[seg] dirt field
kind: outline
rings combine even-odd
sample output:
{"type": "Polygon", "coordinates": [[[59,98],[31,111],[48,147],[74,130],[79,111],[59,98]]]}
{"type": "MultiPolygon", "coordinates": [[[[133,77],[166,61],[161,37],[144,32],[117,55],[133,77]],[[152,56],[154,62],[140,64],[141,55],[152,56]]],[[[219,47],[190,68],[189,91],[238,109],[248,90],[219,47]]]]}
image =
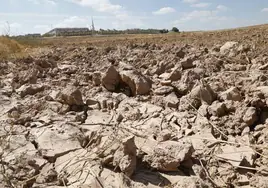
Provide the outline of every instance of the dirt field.
{"type": "Polygon", "coordinates": [[[9,39],[0,40],[3,49],[0,64],[0,187],[50,188],[71,187],[90,188],[165,187],[169,188],[226,187],[268,187],[268,99],[268,76],[268,25],[257,26],[230,30],[159,35],[132,35],[30,39],[9,42],[9,39]]]}

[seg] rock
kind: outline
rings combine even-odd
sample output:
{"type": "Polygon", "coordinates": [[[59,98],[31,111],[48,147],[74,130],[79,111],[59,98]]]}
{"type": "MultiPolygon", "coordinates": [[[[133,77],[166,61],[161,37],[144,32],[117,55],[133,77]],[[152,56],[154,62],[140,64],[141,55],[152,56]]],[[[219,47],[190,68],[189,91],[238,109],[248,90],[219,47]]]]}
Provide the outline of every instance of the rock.
{"type": "Polygon", "coordinates": [[[91,126],[85,126],[88,125],[106,125],[106,124],[108,125],[114,122],[110,122],[111,117],[110,116],[108,113],[102,112],[98,110],[92,110],[94,111],[90,111],[90,114],[87,119],[85,123],[86,125],[82,127],[85,129],[89,129],[90,131],[91,126]]]}
{"type": "Polygon", "coordinates": [[[172,93],[165,97],[164,100],[166,104],[166,106],[170,108],[174,108],[176,109],[178,108],[179,100],[174,92],[172,92],[172,93]]]}
{"type": "Polygon", "coordinates": [[[4,141],[2,142],[2,146],[0,147],[0,153],[1,157],[5,160],[5,162],[9,163],[19,158],[21,158],[25,157],[25,154],[23,153],[27,152],[27,156],[32,157],[32,158],[36,155],[37,151],[33,144],[32,144],[27,140],[23,134],[19,135],[11,135],[6,137],[6,141],[4,141]],[[1,151],[1,150],[3,147],[3,151],[1,151]]]}
{"type": "Polygon", "coordinates": [[[256,175],[255,177],[251,178],[250,184],[251,186],[249,187],[260,187],[267,188],[268,182],[268,177],[266,176],[267,177],[256,175]]]}
{"type": "Polygon", "coordinates": [[[181,66],[184,70],[187,69],[194,68],[195,66],[193,63],[193,59],[189,57],[185,57],[184,59],[180,61],[181,66]]]}
{"type": "Polygon", "coordinates": [[[167,141],[172,137],[172,134],[170,130],[166,129],[164,130],[163,130],[158,134],[156,139],[158,142],[162,142],[167,141]]]}
{"type": "Polygon", "coordinates": [[[39,149],[43,157],[47,159],[52,162],[56,160],[56,158],[65,154],[69,152],[74,151],[81,148],[79,141],[73,136],[80,133],[79,129],[71,126],[72,125],[66,125],[60,129],[63,129],[61,130],[51,130],[46,128],[40,129],[32,129],[31,134],[35,137],[35,141],[36,141],[38,145],[38,149],[39,149]]]}
{"type": "Polygon", "coordinates": [[[221,93],[220,96],[221,99],[224,100],[240,101],[242,100],[242,97],[239,91],[236,87],[231,87],[230,89],[226,90],[227,91],[221,93]]]}
{"type": "Polygon", "coordinates": [[[118,84],[119,86],[120,80],[120,76],[116,69],[115,70],[114,66],[110,66],[105,73],[102,79],[102,85],[109,91],[114,92],[117,88],[118,84]]]}
{"type": "Polygon", "coordinates": [[[224,116],[226,113],[227,109],[224,103],[221,103],[217,101],[216,101],[214,102],[213,102],[211,106],[208,107],[208,111],[211,115],[219,117],[224,116]]]}
{"type": "Polygon", "coordinates": [[[262,92],[265,97],[268,97],[268,86],[259,86],[261,87],[257,87],[256,90],[261,92],[261,94],[262,92]]]}
{"type": "Polygon", "coordinates": [[[68,174],[72,174],[73,175],[69,176],[66,177],[68,182],[74,182],[78,181],[82,184],[90,183],[90,178],[94,176],[93,175],[89,175],[87,170],[82,168],[90,168],[91,172],[94,171],[92,172],[98,173],[98,171],[94,169],[97,168],[98,168],[97,164],[96,167],[94,168],[92,164],[88,164],[88,162],[85,166],[85,160],[80,160],[88,156],[88,153],[86,149],[78,149],[78,150],[70,152],[62,156],[58,157],[56,161],[55,162],[55,170],[57,173],[59,178],[61,175],[64,179],[64,175],[68,174]],[[81,173],[72,173],[75,171],[79,169],[81,169],[81,173]]]}
{"type": "Polygon", "coordinates": [[[251,46],[247,44],[243,44],[239,45],[239,47],[237,49],[238,52],[242,53],[246,53],[250,51],[251,50],[251,46]]]}
{"type": "Polygon", "coordinates": [[[37,69],[31,69],[31,70],[26,72],[26,73],[22,79],[23,83],[27,83],[27,82],[31,84],[35,84],[37,83],[37,79],[38,71],[37,69]]]}
{"type": "Polygon", "coordinates": [[[249,135],[250,131],[250,127],[245,127],[242,132],[241,135],[241,136],[248,135],[249,135]]]}
{"type": "Polygon", "coordinates": [[[176,87],[177,87],[177,89],[180,95],[186,95],[195,85],[197,81],[201,78],[199,74],[194,71],[195,70],[189,69],[191,70],[186,70],[182,76],[180,82],[178,83],[174,82],[176,83],[172,84],[176,87]]]}
{"type": "Polygon", "coordinates": [[[248,164],[250,167],[251,165],[252,167],[255,156],[255,153],[253,149],[252,149],[248,146],[242,146],[238,147],[230,145],[226,145],[221,147],[222,152],[220,154],[216,154],[216,156],[222,159],[226,160],[235,167],[240,166],[244,164],[248,164]]]}
{"type": "Polygon", "coordinates": [[[177,179],[176,183],[171,187],[176,188],[195,188],[199,187],[206,188],[210,187],[209,185],[204,182],[201,178],[192,176],[190,177],[183,176],[179,176],[177,179]],[[179,178],[179,182],[178,180],[179,178]]]}
{"type": "Polygon", "coordinates": [[[241,186],[249,185],[250,182],[248,177],[245,175],[239,175],[237,183],[240,187],[241,186]]]}
{"type": "Polygon", "coordinates": [[[189,159],[194,151],[193,146],[189,143],[170,141],[164,141],[166,142],[161,142],[156,145],[155,147],[151,148],[151,153],[149,153],[144,157],[144,161],[149,162],[150,166],[158,170],[165,171],[177,171],[181,163],[189,159]]]}
{"type": "Polygon", "coordinates": [[[93,85],[96,86],[100,86],[102,81],[100,80],[102,80],[101,75],[101,73],[99,72],[94,72],[92,76],[93,85]]]}
{"type": "Polygon", "coordinates": [[[167,73],[167,72],[160,75],[159,77],[165,80],[176,81],[178,81],[181,77],[181,71],[179,67],[174,67],[170,73],[167,73]]]}
{"type": "Polygon", "coordinates": [[[174,88],[171,86],[163,86],[154,90],[154,94],[159,95],[165,95],[170,93],[173,92],[174,88]]]}
{"type": "Polygon", "coordinates": [[[118,150],[114,153],[113,164],[115,166],[119,166],[120,169],[126,176],[131,177],[134,172],[136,168],[137,159],[136,158],[136,147],[133,136],[132,136],[122,140],[122,142],[118,150]]]}
{"type": "Polygon", "coordinates": [[[49,163],[48,163],[46,164],[45,164],[41,170],[39,175],[36,179],[36,183],[38,184],[42,184],[47,183],[55,182],[57,181],[57,177],[58,175],[54,168],[53,169],[53,165],[49,163]]]}
{"type": "Polygon", "coordinates": [[[44,91],[45,88],[44,85],[34,84],[30,84],[32,85],[24,85],[22,86],[18,89],[16,91],[21,97],[25,97],[27,95],[34,95],[39,92],[44,91]]]}
{"type": "Polygon", "coordinates": [[[124,71],[120,72],[120,74],[122,81],[130,87],[133,96],[134,95],[145,95],[149,93],[151,89],[151,80],[148,78],[147,78],[137,71],[135,70],[127,70],[129,71],[124,71]]]}
{"type": "Polygon", "coordinates": [[[209,114],[208,110],[209,106],[206,104],[202,104],[198,110],[198,113],[205,117],[208,117],[208,112],[209,114]]]}
{"type": "Polygon", "coordinates": [[[83,98],[82,100],[82,95],[81,91],[76,88],[77,87],[71,86],[69,85],[59,93],[57,94],[56,99],[60,102],[64,104],[72,105],[76,105],[81,106],[79,105],[84,105],[83,98]]]}
{"type": "Polygon", "coordinates": [[[169,80],[174,81],[178,81],[181,77],[181,70],[180,72],[179,68],[176,67],[174,68],[173,69],[169,76],[169,80]]]}
{"type": "Polygon", "coordinates": [[[180,49],[176,52],[176,56],[180,58],[184,58],[184,57],[186,53],[182,50],[184,49],[180,49]]]}
{"type": "Polygon", "coordinates": [[[160,84],[163,86],[171,86],[172,81],[170,80],[161,80],[160,84]]]}
{"type": "Polygon", "coordinates": [[[267,70],[268,68],[268,63],[259,67],[259,70],[267,70]]]}
{"type": "Polygon", "coordinates": [[[234,48],[238,43],[237,42],[229,41],[227,42],[220,48],[220,52],[221,54],[225,54],[229,52],[230,52],[230,50],[234,48]]]}
{"type": "Polygon", "coordinates": [[[199,98],[189,98],[189,96],[184,96],[180,98],[179,106],[179,110],[182,111],[190,110],[196,108],[194,109],[198,109],[201,105],[201,102],[199,98]]]}
{"type": "Polygon", "coordinates": [[[166,72],[160,75],[159,76],[160,79],[168,80],[170,75],[170,73],[166,72]]]}
{"type": "MultiPolygon", "coordinates": [[[[78,68],[77,66],[68,64],[62,64],[64,65],[59,65],[58,67],[60,71],[61,69],[61,72],[69,75],[74,74],[77,72],[78,68]]],[[[66,62],[64,63],[68,63],[70,62],[66,62]]]]}
{"type": "Polygon", "coordinates": [[[201,100],[202,104],[204,103],[210,105],[211,105],[213,101],[214,101],[216,97],[215,98],[215,94],[211,88],[208,84],[200,84],[198,85],[192,89],[191,93],[189,94],[189,98],[193,99],[197,99],[201,100]]]}
{"type": "Polygon", "coordinates": [[[252,126],[258,119],[257,112],[255,107],[249,107],[246,111],[243,117],[243,121],[248,125],[246,126],[252,126]]]}
{"type": "Polygon", "coordinates": [[[170,80],[171,82],[176,81],[178,81],[181,77],[181,72],[179,68],[180,67],[174,67],[172,71],[169,73],[164,73],[159,76],[161,78],[165,80],[170,80]]]}

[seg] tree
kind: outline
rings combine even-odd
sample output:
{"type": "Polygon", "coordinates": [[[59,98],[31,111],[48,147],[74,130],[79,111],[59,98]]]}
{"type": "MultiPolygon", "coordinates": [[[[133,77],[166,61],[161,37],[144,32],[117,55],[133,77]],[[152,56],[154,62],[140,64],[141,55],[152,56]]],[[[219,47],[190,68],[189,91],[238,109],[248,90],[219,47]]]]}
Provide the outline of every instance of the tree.
{"type": "Polygon", "coordinates": [[[5,23],[3,30],[3,35],[7,37],[10,36],[10,25],[8,21],[6,21],[6,25],[5,23]]]}
{"type": "Polygon", "coordinates": [[[163,34],[164,33],[168,33],[168,29],[163,29],[159,31],[159,32],[163,34]]]}
{"type": "Polygon", "coordinates": [[[179,32],[179,29],[177,27],[173,27],[171,31],[175,32],[179,32]]]}

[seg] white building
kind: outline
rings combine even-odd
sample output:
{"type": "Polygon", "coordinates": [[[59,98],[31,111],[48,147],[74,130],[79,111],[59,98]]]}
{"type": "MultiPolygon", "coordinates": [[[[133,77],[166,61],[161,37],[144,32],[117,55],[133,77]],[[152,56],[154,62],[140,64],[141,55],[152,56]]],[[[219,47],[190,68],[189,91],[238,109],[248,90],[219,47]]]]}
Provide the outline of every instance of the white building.
{"type": "Polygon", "coordinates": [[[45,36],[77,36],[90,35],[91,33],[91,31],[87,28],[56,28],[52,30],[45,34],[45,36]]]}

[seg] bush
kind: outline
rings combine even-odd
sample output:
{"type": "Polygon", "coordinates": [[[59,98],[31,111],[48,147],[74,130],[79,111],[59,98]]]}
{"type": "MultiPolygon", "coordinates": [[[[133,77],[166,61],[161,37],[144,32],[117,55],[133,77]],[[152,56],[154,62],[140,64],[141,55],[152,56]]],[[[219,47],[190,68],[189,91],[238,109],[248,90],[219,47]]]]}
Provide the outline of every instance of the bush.
{"type": "Polygon", "coordinates": [[[160,33],[166,33],[170,32],[166,29],[162,29],[161,31],[160,29],[160,33]]]}
{"type": "Polygon", "coordinates": [[[175,32],[179,32],[179,29],[177,27],[173,27],[171,31],[175,32]]]}

